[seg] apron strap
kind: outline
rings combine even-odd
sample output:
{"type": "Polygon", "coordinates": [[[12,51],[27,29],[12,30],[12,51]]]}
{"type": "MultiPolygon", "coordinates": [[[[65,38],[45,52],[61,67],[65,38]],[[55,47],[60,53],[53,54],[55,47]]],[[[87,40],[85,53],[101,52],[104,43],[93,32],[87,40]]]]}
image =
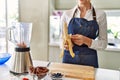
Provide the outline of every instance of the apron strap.
{"type": "Polygon", "coordinates": [[[96,13],[94,7],[93,8],[92,12],[93,16],[93,19],[96,20],[96,13]]]}
{"type": "Polygon", "coordinates": [[[76,17],[75,16],[76,11],[77,13],[77,9],[76,9],[73,14],[72,18],[76,17]]]}
{"type": "MultiPolygon", "coordinates": [[[[92,12],[93,18],[93,20],[96,20],[96,13],[94,7],[93,8],[92,12]]],[[[75,17],[75,13],[77,12],[77,9],[76,9],[73,14],[73,17],[71,18],[75,17]]]]}

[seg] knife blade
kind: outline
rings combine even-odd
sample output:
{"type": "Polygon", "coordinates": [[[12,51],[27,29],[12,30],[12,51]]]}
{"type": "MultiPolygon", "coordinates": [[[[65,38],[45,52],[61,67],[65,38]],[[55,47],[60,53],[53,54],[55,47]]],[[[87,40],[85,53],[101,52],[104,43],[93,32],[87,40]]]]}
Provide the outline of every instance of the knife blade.
{"type": "Polygon", "coordinates": [[[52,62],[48,62],[47,66],[45,67],[49,67],[51,63],[52,62]]]}

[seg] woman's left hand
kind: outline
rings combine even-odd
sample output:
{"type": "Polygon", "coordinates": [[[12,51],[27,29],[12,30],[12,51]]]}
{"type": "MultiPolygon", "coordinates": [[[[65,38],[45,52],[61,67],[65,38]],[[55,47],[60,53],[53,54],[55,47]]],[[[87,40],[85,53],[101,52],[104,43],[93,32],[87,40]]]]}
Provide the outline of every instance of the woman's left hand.
{"type": "Polygon", "coordinates": [[[79,34],[74,34],[76,35],[72,35],[71,38],[72,42],[75,43],[75,44],[80,46],[81,45],[84,43],[84,38],[83,40],[84,36],[79,34]]]}
{"type": "Polygon", "coordinates": [[[85,36],[78,34],[74,34],[76,35],[72,35],[71,38],[72,42],[77,45],[82,46],[80,45],[85,44],[89,47],[90,47],[92,43],[92,39],[89,38],[85,36]]]}

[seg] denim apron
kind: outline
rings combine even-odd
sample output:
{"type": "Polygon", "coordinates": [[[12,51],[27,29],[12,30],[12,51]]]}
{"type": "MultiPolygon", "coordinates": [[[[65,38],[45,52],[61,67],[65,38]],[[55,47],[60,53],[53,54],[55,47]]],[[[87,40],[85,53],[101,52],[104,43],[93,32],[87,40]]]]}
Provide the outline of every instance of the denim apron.
{"type": "MultiPolygon", "coordinates": [[[[63,64],[64,63],[68,63],[72,64],[85,65],[92,66],[96,68],[98,67],[98,64],[97,51],[88,47],[88,46],[84,44],[80,46],[79,46],[75,44],[74,43],[73,50],[74,54],[75,52],[75,56],[76,57],[72,58],[68,50],[64,50],[63,64]]],[[[98,24],[96,20],[96,14],[94,9],[93,7],[92,13],[93,11],[92,15],[93,13],[93,20],[91,20],[89,21],[83,18],[76,18],[74,17],[77,9],[75,11],[73,15],[73,17],[70,21],[68,25],[68,34],[72,34],[72,35],[76,34],[80,34],[90,38],[92,39],[96,39],[99,33],[99,28],[98,24]]]]}

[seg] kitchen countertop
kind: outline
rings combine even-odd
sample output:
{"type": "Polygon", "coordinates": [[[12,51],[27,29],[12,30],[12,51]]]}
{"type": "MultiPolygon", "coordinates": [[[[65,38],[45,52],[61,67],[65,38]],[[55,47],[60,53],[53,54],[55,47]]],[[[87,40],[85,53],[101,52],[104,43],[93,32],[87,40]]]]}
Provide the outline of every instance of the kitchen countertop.
{"type": "MultiPolygon", "coordinates": [[[[108,69],[97,68],[95,74],[95,80],[120,80],[120,72],[116,70],[112,70],[108,69]]],[[[15,75],[14,77],[9,71],[10,67],[9,69],[10,66],[9,63],[5,63],[7,64],[0,65],[0,80],[21,80],[19,79],[15,79],[15,75]]],[[[47,66],[48,62],[44,61],[33,61],[33,65],[36,66],[47,66]]],[[[77,79],[69,78],[65,78],[65,80],[79,80],[77,79]]]]}

